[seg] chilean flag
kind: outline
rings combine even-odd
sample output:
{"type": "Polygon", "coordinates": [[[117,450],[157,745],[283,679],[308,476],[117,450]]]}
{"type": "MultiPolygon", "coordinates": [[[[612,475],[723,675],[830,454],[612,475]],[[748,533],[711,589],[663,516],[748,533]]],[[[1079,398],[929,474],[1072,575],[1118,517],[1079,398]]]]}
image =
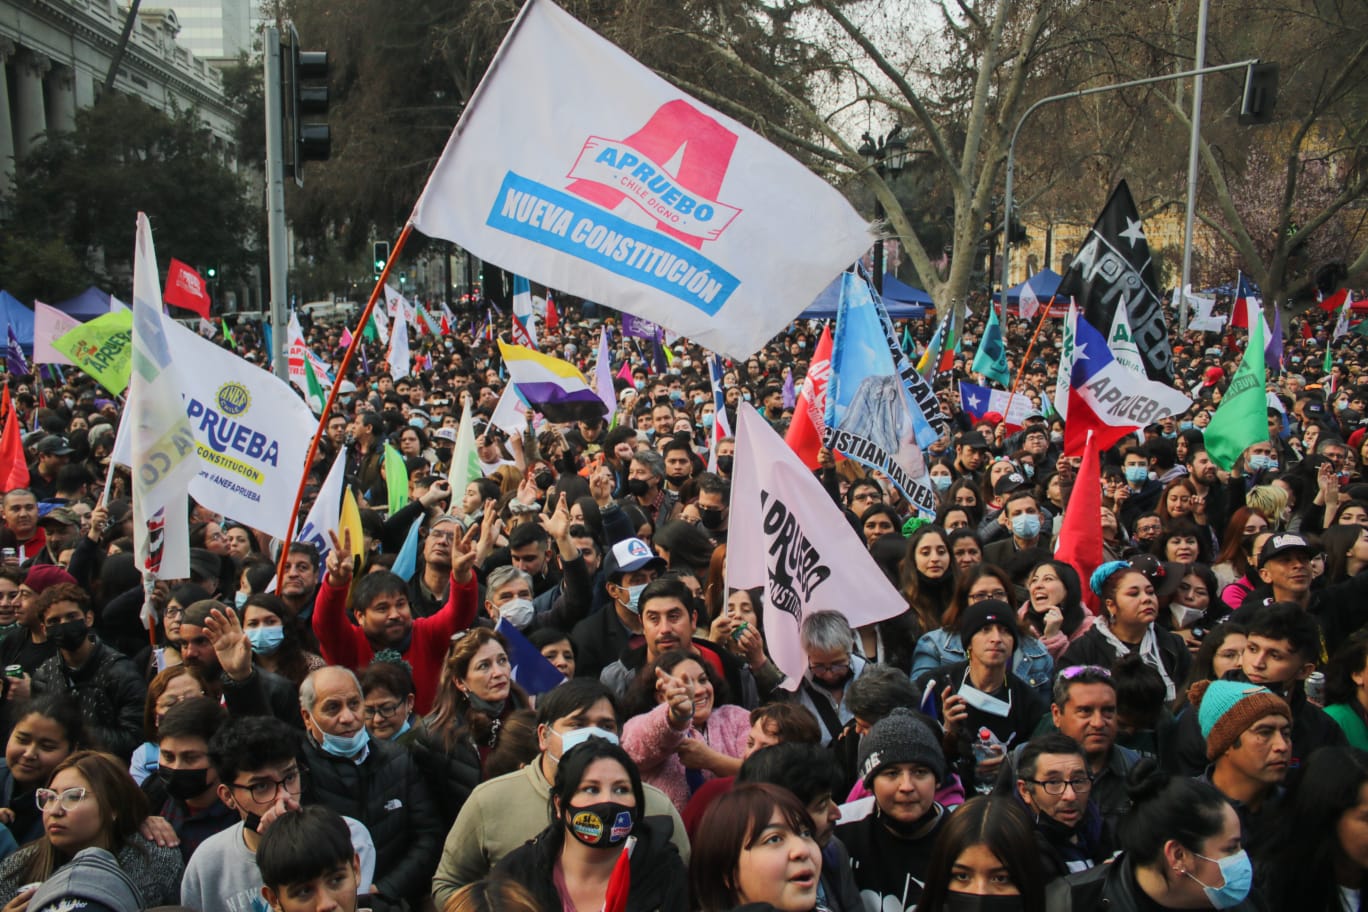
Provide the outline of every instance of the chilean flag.
{"type": "Polygon", "coordinates": [[[1326,297],[1322,297],[1317,291],[1318,305],[1324,312],[1332,313],[1342,307],[1348,301],[1349,291],[1346,286],[1326,297]]]}
{"type": "Polygon", "coordinates": [[[1154,381],[1127,368],[1115,359],[1101,334],[1072,306],[1066,324],[1062,370],[1069,371],[1068,407],[1065,428],[1065,455],[1082,455],[1089,446],[1104,451],[1141,427],[1158,422],[1162,417],[1181,414],[1191,406],[1191,400],[1165,383],[1154,381]]]}
{"type": "Polygon", "coordinates": [[[1252,306],[1261,310],[1263,301],[1255,288],[1242,273],[1237,273],[1237,283],[1235,299],[1231,314],[1230,326],[1249,330],[1248,309],[1252,306]]]}
{"type": "Polygon", "coordinates": [[[832,347],[832,333],[829,323],[824,329],[816,348],[801,390],[798,395],[792,418],[784,440],[809,469],[818,469],[818,453],[823,446],[823,431],[825,424],[826,394],[829,376],[832,347]]]}

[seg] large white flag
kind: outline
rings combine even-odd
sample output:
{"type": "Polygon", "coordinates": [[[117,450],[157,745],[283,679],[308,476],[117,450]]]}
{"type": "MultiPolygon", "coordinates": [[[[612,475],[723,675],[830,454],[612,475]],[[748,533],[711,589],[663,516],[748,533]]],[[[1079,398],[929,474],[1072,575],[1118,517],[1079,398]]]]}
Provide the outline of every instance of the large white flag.
{"type": "Polygon", "coordinates": [[[470,402],[467,401],[463,408],[462,415],[458,428],[447,480],[451,491],[448,512],[460,512],[460,506],[467,487],[470,482],[483,476],[483,469],[479,459],[473,427],[473,419],[470,402]]]}
{"type": "Polygon", "coordinates": [[[1022,284],[1019,294],[1019,303],[1018,307],[1020,319],[1027,320],[1034,318],[1040,307],[1039,299],[1032,288],[1029,279],[1022,284]]]}
{"type": "Polygon", "coordinates": [[[416,310],[413,304],[400,292],[387,283],[384,289],[386,304],[386,310],[391,319],[413,324],[416,319],[416,310]]]}
{"type": "Polygon", "coordinates": [[[70,365],[74,363],[68,357],[55,349],[52,343],[71,330],[81,325],[80,321],[52,306],[36,300],[34,304],[35,314],[33,348],[33,363],[38,364],[70,365]]]}
{"type": "Polygon", "coordinates": [[[596,392],[607,408],[609,418],[613,415],[617,408],[617,398],[613,381],[613,373],[611,363],[611,354],[605,326],[600,326],[600,337],[596,353],[594,386],[596,392]]]}
{"type": "Polygon", "coordinates": [[[788,677],[785,687],[795,690],[808,662],[798,636],[803,617],[814,610],[835,610],[842,613],[854,628],[885,620],[908,610],[905,599],[884,575],[827,491],[751,405],[738,405],[738,431],[731,492],[726,584],[732,588],[765,588],[763,627],[771,658],[788,677]]]}
{"type": "Polygon", "coordinates": [[[320,487],[303,525],[295,537],[295,541],[314,545],[318,550],[320,558],[325,557],[332,549],[329,533],[340,530],[340,514],[347,460],[347,449],[345,445],[340,449],[323,483],[320,487]]]}
{"type": "Polygon", "coordinates": [[[1214,295],[1202,295],[1194,293],[1190,285],[1183,287],[1179,293],[1183,295],[1192,309],[1189,325],[1189,330],[1211,332],[1221,332],[1225,326],[1225,319],[1213,314],[1217,302],[1214,295]]]}
{"type": "Polygon", "coordinates": [[[740,358],[755,352],[790,321],[873,242],[866,222],[835,189],[756,133],[683,93],[548,0],[529,0],[515,21],[485,78],[468,104],[413,212],[412,223],[425,234],[457,242],[480,257],[535,281],[652,320],[712,349],[740,358]]]}
{"type": "Polygon", "coordinates": [[[409,374],[411,357],[410,353],[407,322],[402,319],[395,319],[391,328],[391,333],[387,357],[391,376],[396,382],[409,374]]]}
{"type": "Polygon", "coordinates": [[[181,397],[185,381],[173,358],[167,331],[175,322],[163,317],[160,283],[150,225],[144,212],[137,215],[133,285],[132,366],[127,417],[131,429],[130,448],[133,489],[134,541],[139,569],[148,577],[176,579],[189,577],[189,562],[187,485],[200,468],[195,442],[181,397]]]}
{"type": "Polygon", "coordinates": [[[199,472],[189,483],[189,493],[204,506],[279,538],[286,535],[316,420],[304,400],[274,374],[256,366],[172,320],[166,320],[168,339],[180,365],[184,412],[190,423],[199,456],[199,472]]]}

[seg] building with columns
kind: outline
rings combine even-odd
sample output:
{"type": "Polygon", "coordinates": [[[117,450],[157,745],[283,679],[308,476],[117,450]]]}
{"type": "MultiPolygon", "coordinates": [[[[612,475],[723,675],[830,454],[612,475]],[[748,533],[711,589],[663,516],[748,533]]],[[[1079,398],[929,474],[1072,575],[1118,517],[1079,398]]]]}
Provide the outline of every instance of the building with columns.
{"type": "MultiPolygon", "coordinates": [[[[13,177],[15,160],[27,154],[48,130],[58,131],[74,129],[77,110],[94,104],[103,87],[125,23],[126,6],[116,0],[0,0],[0,185],[7,185],[13,177]]],[[[230,166],[234,166],[233,143],[238,112],[225,100],[220,72],[177,41],[181,26],[173,10],[141,8],[112,90],[140,98],[150,106],[166,111],[195,108],[230,166]]]]}

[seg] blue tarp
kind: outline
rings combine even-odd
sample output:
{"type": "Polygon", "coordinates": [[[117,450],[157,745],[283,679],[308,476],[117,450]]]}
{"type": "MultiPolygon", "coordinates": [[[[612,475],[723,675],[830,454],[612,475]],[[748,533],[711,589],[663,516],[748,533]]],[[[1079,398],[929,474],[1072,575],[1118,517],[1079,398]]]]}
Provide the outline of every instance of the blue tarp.
{"type": "Polygon", "coordinates": [[[54,305],[58,310],[83,322],[108,313],[110,309],[110,294],[92,286],[75,297],[54,305]]]}
{"type": "MultiPolygon", "coordinates": [[[[6,323],[12,327],[26,354],[31,357],[34,337],[34,312],[5,290],[0,290],[0,324],[6,323]]],[[[0,325],[0,338],[3,338],[4,328],[0,325]]]]}
{"type": "MultiPolygon", "coordinates": [[[[1051,296],[1055,295],[1063,276],[1046,267],[1028,278],[1032,290],[1043,305],[1047,303],[1051,296]]],[[[1009,303],[1018,303],[1021,290],[1025,282],[1008,289],[1007,297],[1009,303]]],[[[996,299],[1000,300],[1001,295],[995,295],[996,299]]],[[[1063,303],[1068,304],[1066,299],[1063,303]]]]}
{"type": "MultiPolygon", "coordinates": [[[[890,274],[885,274],[883,302],[891,319],[925,319],[933,310],[930,296],[923,291],[901,283],[890,274]]],[[[841,276],[837,277],[796,319],[834,319],[840,301],[841,276]]]]}

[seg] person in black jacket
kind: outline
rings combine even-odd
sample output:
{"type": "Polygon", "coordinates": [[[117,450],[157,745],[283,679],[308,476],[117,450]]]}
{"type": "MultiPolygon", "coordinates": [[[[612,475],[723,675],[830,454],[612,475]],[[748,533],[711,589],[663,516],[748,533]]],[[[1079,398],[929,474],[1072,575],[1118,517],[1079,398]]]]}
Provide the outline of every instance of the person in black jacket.
{"type": "Polygon", "coordinates": [[[590,738],[561,757],[551,791],[551,824],[531,841],[503,858],[492,871],[493,880],[513,880],[529,888],[541,909],[556,909],[563,905],[554,876],[558,871],[578,908],[603,908],[614,868],[629,839],[636,839],[630,855],[630,887],[625,908],[631,912],[683,912],[689,908],[685,865],[669,840],[672,824],[668,818],[644,817],[645,797],[640,774],[634,762],[620,746],[603,738],[590,738]]]}
{"type": "Polygon", "coordinates": [[[612,545],[605,560],[604,573],[607,594],[612,600],[612,605],[592,614],[575,625],[571,636],[577,647],[576,676],[598,678],[603,669],[615,662],[632,638],[640,635],[642,631],[637,602],[646,585],[665,572],[668,565],[640,538],[626,538],[612,545]]]}
{"type": "Polygon", "coordinates": [[[313,671],[300,689],[300,705],[307,735],[300,760],[307,768],[304,803],[320,803],[361,822],[369,829],[377,850],[375,886],[384,895],[406,899],[415,907],[428,895],[441,846],[441,825],[422,774],[409,752],[400,746],[371,740],[362,722],[362,690],[354,674],[346,668],[331,666],[313,671]]]}
{"type": "Polygon", "coordinates": [[[146,695],[146,686],[132,661],[101,642],[91,631],[94,620],[88,594],[77,585],[60,583],[45,589],[34,608],[42,618],[48,637],[57,647],[57,654],[43,663],[35,672],[32,685],[35,695],[69,694],[78,701],[91,739],[105,750],[127,761],[143,739],[143,711],[146,695]]]}

